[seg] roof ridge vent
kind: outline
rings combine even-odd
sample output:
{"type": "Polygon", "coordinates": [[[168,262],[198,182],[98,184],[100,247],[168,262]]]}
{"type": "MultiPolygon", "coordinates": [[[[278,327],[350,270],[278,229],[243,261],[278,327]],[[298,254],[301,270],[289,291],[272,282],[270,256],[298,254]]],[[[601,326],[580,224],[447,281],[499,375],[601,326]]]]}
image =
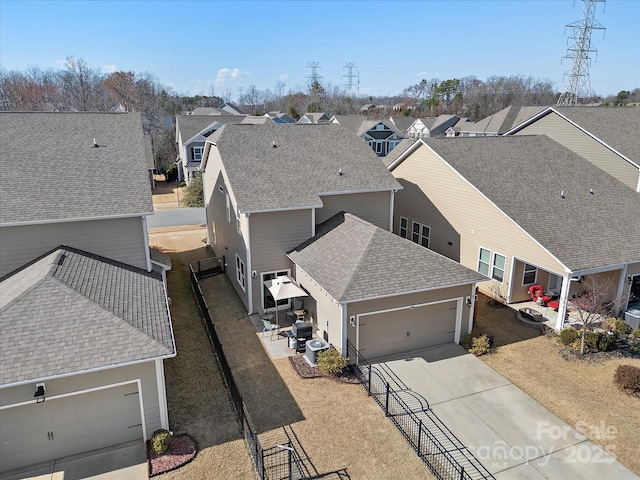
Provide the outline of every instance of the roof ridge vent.
{"type": "Polygon", "coordinates": [[[272,142],[272,148],[277,148],[278,146],[275,140],[273,141],[272,142]]]}
{"type": "Polygon", "coordinates": [[[99,146],[97,142],[95,136],[93,139],[93,148],[98,148],[99,146]]]}

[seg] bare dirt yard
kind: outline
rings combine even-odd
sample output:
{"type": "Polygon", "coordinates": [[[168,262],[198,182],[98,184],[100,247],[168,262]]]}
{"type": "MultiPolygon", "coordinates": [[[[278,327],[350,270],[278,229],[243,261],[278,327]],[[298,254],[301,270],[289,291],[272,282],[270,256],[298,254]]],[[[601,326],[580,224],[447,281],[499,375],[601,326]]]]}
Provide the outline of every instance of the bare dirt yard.
{"type": "MultiPolygon", "coordinates": [[[[238,385],[264,447],[270,447],[282,440],[283,427],[289,426],[298,438],[315,470],[321,474],[338,473],[344,478],[361,479],[419,479],[432,478],[428,469],[360,385],[342,383],[330,378],[304,379],[295,372],[288,359],[271,361],[264,349],[246,312],[226,276],[220,275],[201,282],[219,336],[238,385]]],[[[248,479],[256,477],[246,444],[241,438],[230,401],[189,286],[187,263],[210,256],[204,245],[205,229],[195,227],[188,230],[170,228],[150,231],[150,244],[160,248],[171,255],[173,267],[168,275],[169,295],[178,353],[177,357],[166,362],[166,378],[170,426],[172,430],[184,429],[199,442],[200,452],[194,461],[182,468],[162,476],[168,479],[248,479]]]]}
{"type": "Polygon", "coordinates": [[[608,451],[635,473],[640,475],[640,456],[637,451],[640,438],[640,400],[619,390],[613,383],[614,372],[618,365],[628,364],[640,367],[640,358],[625,357],[618,352],[609,352],[581,355],[573,353],[561,343],[555,334],[541,335],[538,331],[519,322],[515,311],[503,306],[495,308],[489,305],[488,298],[481,295],[477,304],[476,329],[480,332],[491,332],[495,335],[494,351],[479,358],[543,405],[568,424],[608,451]]]}

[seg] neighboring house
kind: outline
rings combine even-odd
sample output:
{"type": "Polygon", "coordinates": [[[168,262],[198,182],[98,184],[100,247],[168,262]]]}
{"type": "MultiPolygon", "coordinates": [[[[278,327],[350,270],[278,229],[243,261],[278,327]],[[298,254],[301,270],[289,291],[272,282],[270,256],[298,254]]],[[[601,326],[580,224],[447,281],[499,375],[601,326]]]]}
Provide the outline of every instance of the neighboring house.
{"type": "Polygon", "coordinates": [[[236,115],[245,115],[246,113],[241,111],[241,109],[235,105],[229,102],[225,103],[224,103],[218,107],[223,113],[223,115],[225,114],[236,115]]]}
{"type": "Polygon", "coordinates": [[[0,211],[0,276],[5,275],[60,245],[68,245],[146,270],[152,270],[147,237],[146,217],[153,212],[141,115],[137,113],[110,113],[2,112],[0,116],[0,157],[2,204],[0,211]]]}
{"type": "Polygon", "coordinates": [[[197,115],[195,116],[204,115],[218,115],[229,114],[228,112],[224,112],[220,108],[212,107],[197,107],[192,111],[186,114],[189,115],[197,115]]]}
{"type": "Polygon", "coordinates": [[[300,118],[297,122],[299,124],[313,124],[326,123],[330,121],[330,117],[325,113],[320,112],[316,113],[307,113],[300,118]]]}
{"type": "Polygon", "coordinates": [[[640,275],[640,221],[640,196],[580,156],[545,136],[511,136],[498,138],[463,138],[418,140],[388,167],[404,188],[396,194],[394,205],[394,232],[407,237],[417,232],[428,237],[428,247],[494,279],[478,285],[488,295],[500,295],[508,304],[530,299],[528,287],[537,283],[560,294],[557,329],[562,328],[569,297],[583,289],[578,281],[583,275],[596,274],[608,277],[615,286],[609,293],[611,300],[627,297],[632,284],[640,275]]]}
{"type": "Polygon", "coordinates": [[[158,254],[149,252],[146,216],[153,214],[141,114],[109,113],[0,113],[0,168],[12,174],[0,176],[3,195],[0,217],[0,445],[0,464],[3,471],[133,440],[147,440],[157,428],[168,428],[163,360],[175,355],[164,273],[169,267],[158,254]]]}
{"type": "Polygon", "coordinates": [[[472,330],[475,283],[486,277],[428,249],[424,248],[348,213],[340,212],[316,227],[315,236],[293,249],[288,255],[294,264],[295,276],[300,286],[310,294],[304,304],[310,318],[314,319],[318,334],[346,353],[348,340],[368,360],[392,354],[460,341],[461,337],[472,330]]]}
{"type": "Polygon", "coordinates": [[[396,147],[404,137],[390,121],[384,120],[371,120],[358,116],[332,116],[331,122],[341,125],[357,135],[369,144],[369,145],[378,156],[384,157],[396,147]]]}
{"type": "Polygon", "coordinates": [[[640,192],[640,144],[638,137],[640,130],[640,109],[632,107],[561,107],[553,106],[546,109],[514,126],[504,135],[546,135],[578,154],[638,192],[640,192]]]}
{"type": "Polygon", "coordinates": [[[424,138],[444,136],[447,129],[457,124],[461,118],[456,115],[441,115],[437,117],[418,118],[408,127],[407,132],[408,137],[413,139],[420,138],[424,138]]]}
{"type": "Polygon", "coordinates": [[[276,111],[272,111],[265,114],[265,116],[267,116],[272,119],[276,123],[290,123],[288,124],[296,123],[295,119],[288,114],[283,112],[276,111]]]}
{"type": "Polygon", "coordinates": [[[453,126],[448,127],[445,131],[445,136],[450,138],[451,137],[460,136],[463,129],[470,126],[473,122],[467,117],[464,117],[459,119],[457,123],[453,126]]]}
{"type": "Polygon", "coordinates": [[[399,132],[406,138],[408,137],[408,130],[411,125],[415,119],[412,117],[404,115],[398,115],[389,117],[389,122],[393,125],[395,129],[399,132]]]}
{"type": "Polygon", "coordinates": [[[178,149],[178,156],[177,163],[179,170],[178,181],[184,180],[187,185],[191,183],[194,175],[199,172],[205,143],[207,137],[227,123],[242,123],[245,119],[247,115],[190,115],[176,115],[176,141],[178,149]]]}
{"type": "MultiPolygon", "coordinates": [[[[459,283],[452,281],[454,274],[434,280],[432,276],[414,282],[426,269],[433,268],[433,275],[440,271],[441,261],[455,272],[465,271],[453,262],[414,246],[390,234],[394,193],[400,186],[380,161],[358,137],[339,125],[235,125],[229,124],[208,138],[205,151],[204,184],[208,237],[211,246],[218,256],[224,256],[230,280],[249,313],[276,310],[264,282],[280,275],[294,275],[311,295],[303,301],[317,334],[325,338],[346,354],[347,338],[354,340],[354,345],[367,345],[371,355],[404,351],[415,346],[453,341],[470,328],[469,307],[458,308],[473,291],[472,284],[482,277],[475,272],[465,273],[459,283]],[[393,326],[406,337],[383,346],[373,328],[364,344],[346,332],[349,311],[361,327],[364,316],[376,314],[376,323],[385,323],[384,310],[388,308],[407,313],[410,306],[422,308],[424,325],[417,316],[409,315],[393,326]],[[337,282],[347,282],[347,278],[366,280],[358,272],[357,265],[361,265],[363,275],[367,264],[367,280],[384,285],[386,293],[378,295],[379,289],[359,290],[363,297],[357,297],[354,289],[344,298],[334,287],[337,282]],[[322,250],[322,259],[317,258],[332,275],[324,276],[322,271],[305,270],[306,259],[315,257],[317,250],[322,250]],[[442,324],[438,318],[443,312],[433,305],[446,302],[447,311],[442,324]],[[397,296],[376,302],[368,296],[397,296]],[[426,292],[429,280],[432,287],[443,292],[426,292]],[[397,284],[396,278],[406,271],[406,279],[397,284]],[[399,263],[407,254],[411,260],[407,264],[399,263]],[[410,296],[410,284],[420,293],[410,296]],[[412,262],[434,262],[428,265],[412,262]],[[317,283],[306,281],[313,277],[317,283]]],[[[278,309],[289,309],[290,303],[282,303],[278,309]]]]}
{"type": "Polygon", "coordinates": [[[481,120],[474,123],[467,123],[455,125],[461,127],[459,136],[468,137],[499,136],[504,134],[512,128],[542,111],[546,107],[533,106],[509,106],[481,120]]]}
{"type": "Polygon", "coordinates": [[[160,274],[133,267],[69,247],[59,247],[45,254],[24,267],[0,279],[0,399],[0,471],[6,471],[131,441],[148,439],[157,428],[168,428],[163,360],[176,355],[165,288],[160,274]]]}

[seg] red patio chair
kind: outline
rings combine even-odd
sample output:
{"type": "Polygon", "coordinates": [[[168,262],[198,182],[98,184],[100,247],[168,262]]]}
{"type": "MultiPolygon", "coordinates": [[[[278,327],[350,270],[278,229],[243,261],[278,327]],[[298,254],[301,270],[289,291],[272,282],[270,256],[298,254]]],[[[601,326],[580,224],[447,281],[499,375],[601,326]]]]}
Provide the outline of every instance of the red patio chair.
{"type": "Polygon", "coordinates": [[[528,290],[531,296],[533,302],[540,303],[540,298],[542,305],[546,306],[552,297],[544,295],[544,288],[540,285],[531,285],[528,290]]]}

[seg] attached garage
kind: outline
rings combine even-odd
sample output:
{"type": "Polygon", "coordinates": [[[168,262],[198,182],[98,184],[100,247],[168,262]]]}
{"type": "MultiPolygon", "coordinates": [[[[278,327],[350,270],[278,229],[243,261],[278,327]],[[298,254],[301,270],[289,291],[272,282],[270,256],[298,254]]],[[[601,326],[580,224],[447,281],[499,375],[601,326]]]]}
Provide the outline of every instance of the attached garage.
{"type": "Polygon", "coordinates": [[[3,443],[0,452],[0,470],[6,471],[71,455],[81,452],[93,450],[143,438],[143,422],[138,382],[106,388],[94,391],[50,398],[41,403],[33,403],[0,410],[0,431],[2,431],[3,443]]]}
{"type": "Polygon", "coordinates": [[[375,358],[454,342],[456,338],[456,331],[460,329],[458,317],[458,300],[451,300],[432,304],[416,306],[407,306],[380,312],[361,314],[357,316],[357,343],[356,347],[363,356],[370,360],[375,358]]]}

